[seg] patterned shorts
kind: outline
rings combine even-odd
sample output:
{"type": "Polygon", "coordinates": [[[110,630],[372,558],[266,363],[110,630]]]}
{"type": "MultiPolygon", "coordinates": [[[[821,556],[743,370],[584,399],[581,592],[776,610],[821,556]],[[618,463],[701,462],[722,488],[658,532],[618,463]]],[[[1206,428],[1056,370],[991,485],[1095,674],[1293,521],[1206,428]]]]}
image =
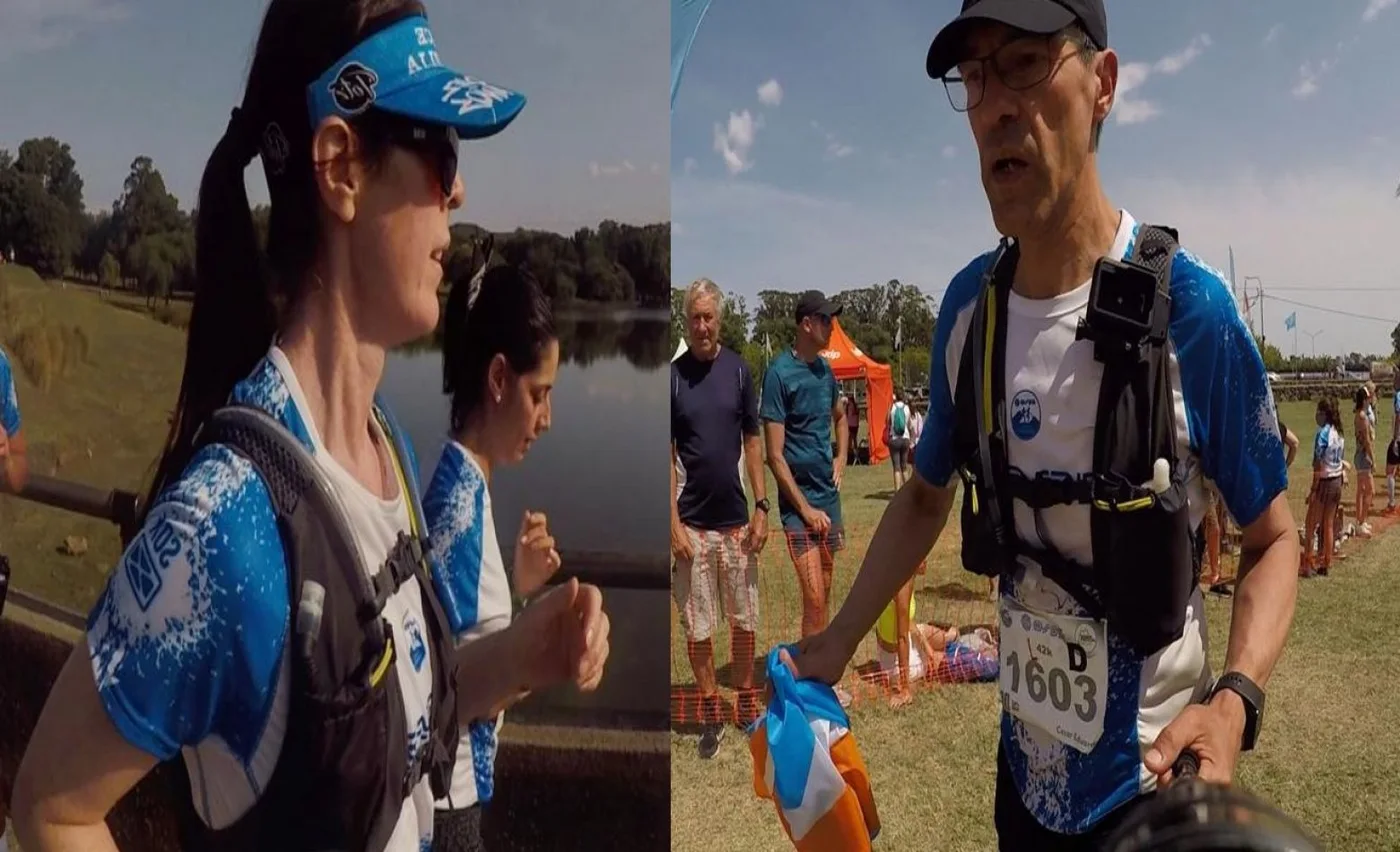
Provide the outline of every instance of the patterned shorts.
{"type": "Polygon", "coordinates": [[[758,619],[758,556],[747,549],[744,540],[748,527],[742,525],[725,530],[701,530],[685,527],[693,552],[693,559],[677,561],[673,573],[673,593],[688,641],[704,641],[712,638],[721,610],[735,627],[748,632],[756,631],[758,619]]]}

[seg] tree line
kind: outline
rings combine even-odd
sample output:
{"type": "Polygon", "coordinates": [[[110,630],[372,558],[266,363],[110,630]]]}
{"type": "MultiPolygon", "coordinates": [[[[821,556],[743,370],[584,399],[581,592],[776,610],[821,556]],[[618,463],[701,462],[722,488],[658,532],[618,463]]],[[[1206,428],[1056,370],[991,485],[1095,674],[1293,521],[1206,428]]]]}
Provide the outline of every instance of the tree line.
{"type": "MultiPolygon", "coordinates": [[[[0,255],[32,268],[46,279],[68,277],[89,280],[105,288],[136,290],[151,303],[194,292],[194,234],[198,210],[183,211],[150,157],[144,155],[134,158],[120,195],[108,209],[88,210],[84,202],[83,183],[69,145],[53,137],[24,140],[15,154],[0,148],[0,255]]],[[[524,229],[495,234],[496,253],[507,261],[528,267],[556,303],[588,302],[663,307],[670,287],[670,223],[637,226],[605,221],[595,228],[581,228],[571,235],[524,229]]],[[[472,247],[488,233],[477,225],[462,224],[452,227],[453,243],[446,259],[449,282],[468,274],[472,247]]],[[[252,211],[259,239],[266,240],[269,208],[261,204],[252,211]]]]}
{"type": "MultiPolygon", "coordinates": [[[[839,321],[847,334],[863,352],[877,362],[892,365],[896,384],[917,395],[927,388],[931,341],[938,308],[934,299],[915,286],[892,279],[882,285],[843,290],[832,298],[844,307],[839,321]],[[902,320],[902,337],[898,351],[894,339],[902,320]]],[[[796,330],[794,315],[798,293],[765,289],[757,295],[757,305],[751,309],[742,295],[726,294],[721,321],[721,344],[744,356],[755,376],[762,376],[771,357],[793,346],[796,330]]],[[[1392,332],[1393,354],[1383,355],[1352,352],[1341,358],[1334,356],[1286,356],[1273,343],[1256,338],[1266,369],[1280,374],[1333,372],[1338,366],[1351,373],[1370,373],[1373,363],[1400,359],[1400,325],[1392,332]]],[[[672,351],[685,336],[684,289],[671,289],[672,351]]]]}

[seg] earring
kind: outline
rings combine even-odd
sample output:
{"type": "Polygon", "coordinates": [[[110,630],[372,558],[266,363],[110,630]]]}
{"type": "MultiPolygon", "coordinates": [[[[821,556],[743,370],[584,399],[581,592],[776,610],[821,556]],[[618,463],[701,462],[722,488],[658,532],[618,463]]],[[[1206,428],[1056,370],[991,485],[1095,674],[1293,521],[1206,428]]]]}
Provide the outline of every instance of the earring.
{"type": "Polygon", "coordinates": [[[495,401],[498,405],[501,401],[501,395],[496,393],[495,397],[495,401]]]}

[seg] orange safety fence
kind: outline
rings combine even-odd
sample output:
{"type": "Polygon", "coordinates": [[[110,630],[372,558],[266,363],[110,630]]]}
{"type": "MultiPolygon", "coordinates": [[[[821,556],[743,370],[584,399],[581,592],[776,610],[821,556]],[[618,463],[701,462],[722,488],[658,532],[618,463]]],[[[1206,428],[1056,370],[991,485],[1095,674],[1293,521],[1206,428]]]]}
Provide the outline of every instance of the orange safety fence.
{"type": "MultiPolygon", "coordinates": [[[[715,600],[692,596],[693,613],[711,626],[709,643],[690,641],[675,602],[671,608],[671,727],[685,733],[707,722],[746,722],[762,707],[763,657],[775,645],[794,642],[821,620],[822,611],[809,593],[806,602],[791,553],[792,545],[776,525],[756,562],[757,615],[752,620],[753,632],[735,631],[725,609],[743,611],[745,602],[742,582],[729,593],[720,582],[715,600]],[[718,687],[719,702],[701,702],[692,658],[711,659],[718,687]]],[[[995,642],[996,607],[992,581],[963,570],[959,560],[960,537],[955,513],[913,580],[916,623],[956,629],[963,637],[985,627],[995,642]]],[[[882,671],[873,630],[862,641],[839,687],[853,706],[872,699],[885,700],[892,696],[890,677],[882,671]]],[[[825,617],[833,616],[848,593],[879,520],[845,529],[843,546],[834,552],[825,617]]],[[[1230,594],[1238,575],[1240,532],[1227,515],[1221,542],[1219,579],[1212,578],[1208,555],[1202,564],[1202,589],[1214,586],[1216,596],[1230,594]]],[[[1339,555],[1333,557],[1332,571],[1345,572],[1345,558],[1366,542],[1355,515],[1357,478],[1351,471],[1343,493],[1344,525],[1339,555]]],[[[919,690],[974,681],[976,672],[936,659],[930,673],[911,686],[919,690]]],[[[1375,471],[1370,525],[1374,537],[1393,525],[1400,516],[1386,515],[1386,483],[1383,468],[1375,471]]],[[[1306,517],[1308,474],[1295,468],[1287,497],[1301,538],[1306,517]]],[[[932,643],[935,654],[944,646],[932,643]]]]}

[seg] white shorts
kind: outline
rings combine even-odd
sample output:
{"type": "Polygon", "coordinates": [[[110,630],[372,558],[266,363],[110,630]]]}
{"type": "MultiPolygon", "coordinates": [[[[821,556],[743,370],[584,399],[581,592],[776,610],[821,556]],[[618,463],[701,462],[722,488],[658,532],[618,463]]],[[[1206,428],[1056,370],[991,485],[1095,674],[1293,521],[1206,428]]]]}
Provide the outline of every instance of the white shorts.
{"type": "MultiPolygon", "coordinates": [[[[920,653],[918,644],[911,637],[909,650],[910,682],[922,679],[925,673],[925,663],[920,653]]],[[[877,646],[877,659],[882,671],[893,677],[898,677],[899,671],[898,654],[877,646]]]]}
{"type": "Polygon", "coordinates": [[[696,642],[711,639],[721,611],[736,628],[749,632],[757,631],[758,601],[757,556],[745,546],[746,524],[725,530],[701,530],[685,527],[694,554],[691,560],[677,562],[673,576],[673,594],[688,641],[696,642]]]}

